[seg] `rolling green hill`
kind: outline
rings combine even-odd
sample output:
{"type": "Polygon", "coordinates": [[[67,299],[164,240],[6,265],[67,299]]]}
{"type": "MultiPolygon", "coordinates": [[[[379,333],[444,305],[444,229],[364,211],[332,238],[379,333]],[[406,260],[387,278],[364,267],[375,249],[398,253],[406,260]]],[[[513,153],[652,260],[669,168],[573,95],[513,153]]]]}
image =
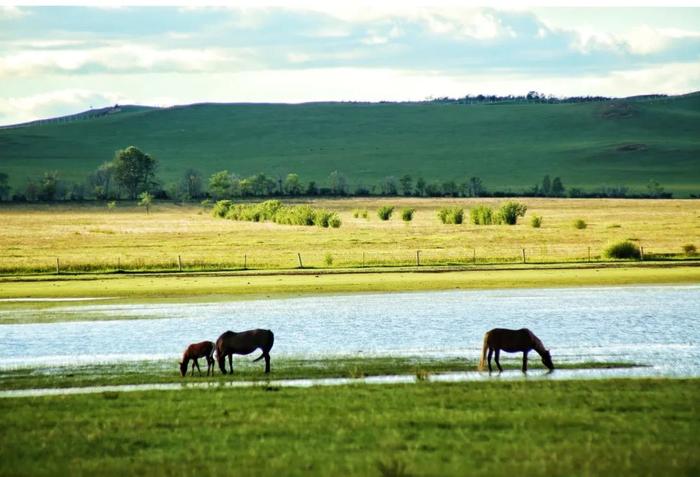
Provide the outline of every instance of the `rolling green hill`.
{"type": "Polygon", "coordinates": [[[207,176],[223,168],[244,176],[262,172],[274,177],[296,171],[304,181],[315,180],[324,183],[331,171],[337,170],[347,176],[351,186],[378,184],[385,176],[406,174],[431,180],[463,179],[470,176],[480,176],[488,189],[519,191],[540,181],[543,175],[561,176],[566,186],[590,190],[603,186],[626,186],[639,191],[653,178],[678,197],[700,192],[700,92],[689,95],[656,99],[631,99],[594,103],[553,104],[515,103],[465,105],[433,103],[312,103],[296,105],[276,104],[201,104],[161,109],[128,106],[115,113],[89,117],[80,114],[74,120],[52,121],[0,130],[0,172],[9,173],[12,186],[22,186],[28,177],[39,177],[44,171],[57,170],[63,179],[79,182],[104,161],[112,159],[115,150],[134,145],[159,159],[159,176],[165,183],[177,180],[186,168],[193,167],[207,176]]]}

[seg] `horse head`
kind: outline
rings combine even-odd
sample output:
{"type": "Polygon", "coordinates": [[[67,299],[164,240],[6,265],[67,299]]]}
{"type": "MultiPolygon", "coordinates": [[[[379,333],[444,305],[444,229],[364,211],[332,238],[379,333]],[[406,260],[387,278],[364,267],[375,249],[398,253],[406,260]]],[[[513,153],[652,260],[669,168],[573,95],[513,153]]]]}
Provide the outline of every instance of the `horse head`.
{"type": "Polygon", "coordinates": [[[554,369],[554,365],[552,361],[550,351],[546,349],[541,355],[542,361],[542,363],[551,371],[555,370],[554,369]]]}
{"type": "Polygon", "coordinates": [[[179,363],[180,372],[182,377],[185,377],[187,372],[187,363],[183,362],[179,362],[178,365],[179,363]]]}

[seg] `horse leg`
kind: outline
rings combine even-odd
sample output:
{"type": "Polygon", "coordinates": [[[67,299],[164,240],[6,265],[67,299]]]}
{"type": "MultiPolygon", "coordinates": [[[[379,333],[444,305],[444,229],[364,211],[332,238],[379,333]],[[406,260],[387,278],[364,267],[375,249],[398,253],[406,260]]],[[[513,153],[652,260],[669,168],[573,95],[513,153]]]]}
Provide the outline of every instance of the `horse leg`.
{"type": "Polygon", "coordinates": [[[233,373],[232,358],[232,354],[231,354],[228,356],[229,360],[230,371],[231,375],[233,373]]]}
{"type": "Polygon", "coordinates": [[[191,374],[192,378],[194,376],[194,372],[196,360],[193,360],[191,374]]]}
{"type": "Polygon", "coordinates": [[[488,351],[488,355],[487,357],[488,361],[488,365],[489,373],[492,373],[492,367],[491,362],[493,353],[493,349],[489,347],[488,351]]]}
{"type": "Polygon", "coordinates": [[[265,363],[265,372],[267,375],[270,371],[270,358],[269,354],[265,353],[264,355],[265,363]]]}
{"type": "Polygon", "coordinates": [[[495,351],[495,361],[500,373],[503,371],[499,361],[500,355],[500,349],[497,348],[495,351]]]}
{"type": "Polygon", "coordinates": [[[522,372],[525,373],[527,372],[528,355],[528,351],[524,351],[523,353],[523,357],[522,372]]]}
{"type": "Polygon", "coordinates": [[[201,376],[201,369],[198,363],[198,359],[195,359],[194,362],[198,370],[199,376],[201,376]]]}

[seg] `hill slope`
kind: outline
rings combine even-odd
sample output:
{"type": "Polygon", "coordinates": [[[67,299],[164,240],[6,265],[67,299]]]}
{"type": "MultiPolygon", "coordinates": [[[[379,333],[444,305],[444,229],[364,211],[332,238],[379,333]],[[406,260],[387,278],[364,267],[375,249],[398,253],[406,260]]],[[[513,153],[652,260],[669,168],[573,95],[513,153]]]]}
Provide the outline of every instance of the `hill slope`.
{"type": "Polygon", "coordinates": [[[314,103],[295,105],[273,104],[202,104],[162,109],[128,108],[117,113],[67,122],[50,122],[0,130],[0,172],[8,173],[14,187],[49,170],[57,170],[65,180],[81,181],[101,163],[112,158],[115,150],[134,144],[160,160],[159,177],[166,182],[177,180],[186,168],[192,167],[207,175],[224,168],[243,176],[261,172],[274,176],[295,172],[304,180],[325,181],[331,171],[337,170],[346,175],[351,184],[377,184],[386,176],[408,174],[431,181],[480,176],[489,189],[520,190],[539,182],[544,174],[562,177],[565,185],[592,189],[602,186],[626,185],[641,190],[652,177],[678,196],[700,193],[700,94],[650,100],[618,100],[610,102],[566,104],[483,104],[472,105],[421,103],[314,103]]]}

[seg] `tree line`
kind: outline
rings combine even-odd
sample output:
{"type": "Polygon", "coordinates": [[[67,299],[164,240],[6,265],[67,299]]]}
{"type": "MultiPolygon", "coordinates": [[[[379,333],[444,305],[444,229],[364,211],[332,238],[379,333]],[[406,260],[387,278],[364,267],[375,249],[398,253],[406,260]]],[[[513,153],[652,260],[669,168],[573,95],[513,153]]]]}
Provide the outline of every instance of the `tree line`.
{"type": "Polygon", "coordinates": [[[163,185],[156,175],[158,164],[157,159],[135,147],[131,146],[116,152],[113,159],[102,164],[88,176],[83,183],[71,183],[62,180],[57,171],[47,171],[40,177],[27,179],[25,186],[12,193],[7,173],[0,173],[0,200],[12,200],[17,202],[102,200],[135,199],[145,193],[153,198],[180,201],[210,199],[218,200],[249,197],[352,196],[470,197],[560,197],[589,198],[593,197],[668,198],[673,197],[656,180],[650,180],[644,193],[631,193],[625,186],[603,187],[590,191],[579,188],[567,189],[560,177],[551,178],[548,173],[534,186],[520,191],[487,189],[481,177],[473,176],[458,180],[428,180],[408,174],[400,176],[387,176],[378,183],[370,185],[357,184],[352,188],[347,176],[337,171],[331,172],[323,184],[314,180],[304,181],[297,173],[290,173],[285,176],[269,176],[264,173],[243,177],[225,170],[216,172],[207,178],[195,169],[187,169],[179,180],[163,185]]]}

